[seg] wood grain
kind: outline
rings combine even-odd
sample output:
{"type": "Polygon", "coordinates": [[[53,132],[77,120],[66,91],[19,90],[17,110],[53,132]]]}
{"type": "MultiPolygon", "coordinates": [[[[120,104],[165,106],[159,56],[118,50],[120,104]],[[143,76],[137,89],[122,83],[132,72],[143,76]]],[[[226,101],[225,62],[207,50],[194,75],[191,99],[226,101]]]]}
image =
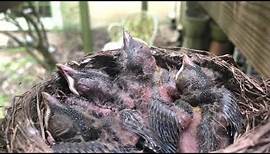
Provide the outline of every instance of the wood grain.
{"type": "Polygon", "coordinates": [[[251,1],[247,2],[248,1],[222,2],[204,2],[200,2],[201,5],[209,15],[220,27],[226,34],[228,37],[235,45],[245,55],[252,66],[264,77],[270,77],[270,2],[251,1]]]}

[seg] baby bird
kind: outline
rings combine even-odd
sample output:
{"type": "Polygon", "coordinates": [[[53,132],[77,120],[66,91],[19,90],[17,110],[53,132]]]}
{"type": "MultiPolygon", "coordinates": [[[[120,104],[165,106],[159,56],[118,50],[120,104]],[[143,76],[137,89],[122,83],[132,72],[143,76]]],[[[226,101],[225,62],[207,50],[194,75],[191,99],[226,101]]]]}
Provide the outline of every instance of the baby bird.
{"type": "Polygon", "coordinates": [[[59,69],[61,74],[63,75],[67,82],[69,86],[70,91],[78,96],[83,96],[93,103],[88,103],[89,106],[97,105],[98,106],[102,109],[110,109],[112,108],[119,109],[126,108],[124,107],[130,108],[134,107],[134,103],[132,99],[124,92],[120,89],[119,89],[117,85],[112,82],[110,76],[102,72],[95,69],[88,69],[83,71],[79,71],[72,68],[68,66],[60,64],[57,64],[58,69],[59,69]]]}
{"type": "Polygon", "coordinates": [[[56,144],[52,146],[53,152],[58,153],[141,153],[141,151],[134,149],[136,148],[123,147],[111,144],[112,143],[103,143],[96,141],[92,141],[90,142],[71,143],[70,142],[64,143],[56,144]]]}
{"type": "Polygon", "coordinates": [[[109,108],[106,108],[99,105],[92,101],[90,101],[84,98],[72,95],[68,95],[64,102],[64,104],[83,113],[85,113],[85,116],[91,116],[96,118],[100,118],[104,117],[109,116],[114,109],[113,107],[109,108]]]}
{"type": "Polygon", "coordinates": [[[182,102],[174,106],[174,105],[169,106],[157,99],[152,101],[149,105],[148,112],[148,116],[143,115],[140,111],[127,109],[121,111],[120,114],[124,127],[130,131],[136,133],[144,139],[144,146],[152,151],[152,152],[173,153],[177,152],[178,144],[180,137],[189,126],[191,122],[193,116],[192,109],[190,105],[184,102],[182,102]]]}
{"type": "Polygon", "coordinates": [[[159,97],[160,98],[166,102],[173,102],[178,99],[180,98],[179,93],[176,87],[175,83],[175,79],[174,77],[177,71],[173,69],[169,70],[159,67],[157,67],[157,69],[154,74],[153,80],[155,84],[155,85],[153,88],[155,92],[155,95],[158,95],[159,97]]]}
{"type": "Polygon", "coordinates": [[[229,128],[231,124],[226,121],[224,113],[225,112],[219,111],[220,109],[218,105],[214,104],[214,105],[210,104],[206,104],[201,107],[201,119],[197,129],[197,137],[199,142],[198,147],[199,152],[200,152],[204,153],[213,151],[224,148],[229,145],[233,143],[233,137],[231,133],[231,128],[229,128]]]}
{"type": "Polygon", "coordinates": [[[181,99],[182,99],[190,103],[195,106],[199,103],[204,103],[210,101],[202,100],[201,97],[212,99],[206,94],[210,93],[206,90],[208,90],[213,86],[214,82],[212,77],[207,76],[207,74],[202,70],[203,69],[193,62],[191,60],[187,55],[183,55],[182,65],[180,69],[177,73],[175,78],[176,82],[176,86],[178,90],[181,94],[181,99]]]}
{"type": "Polygon", "coordinates": [[[169,106],[157,99],[152,102],[151,102],[149,110],[149,125],[151,129],[158,138],[162,144],[161,148],[161,152],[168,153],[176,153],[177,151],[179,140],[180,137],[183,133],[188,127],[192,119],[193,115],[191,107],[188,103],[182,102],[176,105],[173,105],[169,106]]]}
{"type": "Polygon", "coordinates": [[[217,111],[218,107],[218,106],[210,104],[206,104],[201,107],[194,107],[192,108],[193,114],[192,120],[190,120],[189,126],[184,130],[179,139],[178,147],[177,152],[184,153],[191,153],[189,152],[196,153],[204,153],[214,151],[221,148],[225,148],[227,145],[231,144],[231,136],[229,135],[230,129],[227,127],[228,125],[225,120],[223,115],[220,114],[223,114],[217,111]]]}
{"type": "Polygon", "coordinates": [[[201,108],[202,114],[201,112],[202,119],[200,127],[201,138],[208,139],[214,138],[209,142],[205,140],[201,143],[202,147],[207,148],[201,151],[208,151],[217,150],[221,143],[225,143],[226,138],[232,137],[236,132],[240,133],[243,123],[243,117],[237,104],[237,100],[233,93],[223,86],[219,86],[219,87],[215,85],[215,76],[213,72],[209,73],[212,70],[207,70],[202,68],[198,65],[193,62],[187,55],[184,55],[182,65],[180,69],[176,75],[176,84],[177,88],[181,94],[181,98],[193,106],[197,106],[201,108]],[[218,125],[219,122],[224,128],[228,128],[223,138],[225,140],[218,142],[213,139],[218,138],[219,131],[222,131],[218,125]],[[207,144],[215,144],[220,144],[218,145],[204,145],[207,144]],[[217,122],[210,122],[214,119],[217,122]],[[230,131],[233,134],[229,134],[229,129],[230,131]],[[210,132],[206,130],[211,130],[210,132]]]}
{"type": "Polygon", "coordinates": [[[141,115],[139,111],[127,109],[125,109],[120,112],[120,118],[125,129],[126,129],[131,132],[135,133],[141,137],[144,140],[143,147],[144,145],[143,150],[145,150],[149,149],[153,152],[162,152],[163,150],[162,146],[163,146],[160,140],[153,132],[150,128],[146,126],[146,122],[147,122],[141,115]]]}
{"type": "Polygon", "coordinates": [[[131,36],[128,32],[124,32],[123,36],[124,36],[123,40],[124,46],[123,44],[123,49],[124,51],[121,58],[123,62],[123,66],[125,70],[131,71],[137,75],[141,75],[140,74],[147,76],[151,76],[154,72],[156,68],[156,63],[155,59],[151,53],[150,49],[147,45],[147,44],[141,41],[139,41],[131,37],[131,36]]]}
{"type": "Polygon", "coordinates": [[[119,115],[116,109],[112,108],[104,108],[100,107],[92,102],[87,101],[73,96],[74,97],[69,97],[65,100],[64,104],[69,106],[70,108],[77,109],[82,113],[83,113],[85,118],[87,118],[88,119],[85,121],[88,126],[88,122],[90,126],[95,128],[99,130],[98,135],[99,138],[97,140],[101,142],[114,144],[115,146],[117,145],[121,145],[125,146],[132,145],[134,146],[138,141],[139,136],[134,133],[130,132],[123,128],[121,124],[119,115]]]}
{"type": "Polygon", "coordinates": [[[99,133],[100,133],[98,128],[93,127],[93,125],[88,122],[93,123],[94,119],[86,119],[86,117],[80,112],[74,109],[64,105],[59,102],[56,98],[45,92],[42,92],[42,96],[45,102],[48,106],[50,111],[48,117],[47,116],[48,121],[45,122],[46,127],[55,139],[57,141],[66,141],[75,139],[79,136],[81,136],[82,137],[77,139],[85,141],[91,140],[95,140],[99,137],[99,133]]]}
{"type": "Polygon", "coordinates": [[[113,88],[113,84],[110,79],[110,78],[107,74],[103,73],[100,71],[92,69],[90,69],[83,71],[79,71],[72,68],[68,66],[60,64],[57,64],[57,68],[59,69],[61,74],[63,75],[67,82],[69,87],[70,91],[79,96],[83,96],[94,101],[99,100],[107,101],[111,101],[113,94],[115,88],[113,88]]]}

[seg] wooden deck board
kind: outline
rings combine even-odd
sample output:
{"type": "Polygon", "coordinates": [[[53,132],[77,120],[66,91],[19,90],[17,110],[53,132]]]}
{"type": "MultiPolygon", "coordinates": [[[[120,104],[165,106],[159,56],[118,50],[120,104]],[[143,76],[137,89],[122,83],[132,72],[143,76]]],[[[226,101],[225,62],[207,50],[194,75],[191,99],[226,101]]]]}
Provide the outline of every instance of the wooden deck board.
{"type": "Polygon", "coordinates": [[[210,16],[221,28],[226,33],[229,38],[235,45],[247,58],[251,64],[262,76],[266,77],[270,77],[270,2],[260,2],[256,1],[250,2],[231,2],[205,2],[201,1],[200,4],[210,16]]]}

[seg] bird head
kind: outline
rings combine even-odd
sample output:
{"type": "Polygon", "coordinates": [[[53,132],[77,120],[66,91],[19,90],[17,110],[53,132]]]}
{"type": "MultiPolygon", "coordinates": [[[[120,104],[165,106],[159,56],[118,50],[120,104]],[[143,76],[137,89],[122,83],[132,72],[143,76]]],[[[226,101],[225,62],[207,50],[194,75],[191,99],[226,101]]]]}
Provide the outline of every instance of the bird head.
{"type": "Polygon", "coordinates": [[[50,106],[56,106],[64,108],[64,106],[53,96],[46,92],[41,92],[42,97],[46,104],[48,104],[50,106]]]}
{"type": "Polygon", "coordinates": [[[153,74],[156,68],[156,63],[155,59],[152,55],[150,49],[147,44],[147,43],[142,40],[137,38],[133,38],[128,32],[124,31],[123,34],[123,48],[124,52],[125,64],[133,71],[141,72],[144,74],[153,74]]]}
{"type": "Polygon", "coordinates": [[[123,31],[123,49],[126,50],[127,50],[127,52],[133,49],[135,49],[139,47],[146,47],[149,45],[146,42],[138,38],[132,37],[127,31],[123,31]]]}
{"type": "Polygon", "coordinates": [[[86,97],[89,98],[101,98],[101,99],[105,96],[107,96],[112,89],[111,88],[113,84],[112,83],[109,76],[106,74],[98,70],[91,69],[83,70],[76,70],[68,66],[60,64],[57,64],[57,68],[59,69],[61,74],[63,75],[67,82],[70,90],[73,93],[79,96],[81,95],[86,97]]]}
{"type": "Polygon", "coordinates": [[[62,64],[58,64],[56,65],[61,74],[62,75],[63,75],[68,84],[70,91],[75,94],[79,96],[80,95],[78,91],[77,92],[76,84],[77,80],[78,82],[79,76],[81,76],[85,75],[85,74],[74,69],[68,66],[62,64]]]}
{"type": "Polygon", "coordinates": [[[206,87],[208,83],[207,81],[209,80],[208,78],[199,65],[195,64],[187,55],[184,55],[182,59],[182,65],[178,72],[177,72],[175,77],[177,89],[183,90],[189,87],[193,88],[192,89],[192,90],[200,88],[199,89],[206,87]]]}

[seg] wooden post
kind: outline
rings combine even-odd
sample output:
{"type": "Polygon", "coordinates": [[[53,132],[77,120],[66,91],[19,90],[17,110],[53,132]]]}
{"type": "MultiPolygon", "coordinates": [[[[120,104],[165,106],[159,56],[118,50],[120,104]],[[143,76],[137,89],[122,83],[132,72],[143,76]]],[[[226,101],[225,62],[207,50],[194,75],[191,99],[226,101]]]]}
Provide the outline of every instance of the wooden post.
{"type": "Polygon", "coordinates": [[[185,8],[186,2],[182,1],[180,1],[180,14],[179,23],[177,24],[181,23],[179,24],[183,24],[183,19],[185,11],[186,6],[185,8]]]}
{"type": "Polygon", "coordinates": [[[92,52],[92,44],[91,27],[89,15],[88,1],[81,1],[79,2],[80,12],[81,27],[81,31],[83,42],[83,47],[85,52],[87,53],[92,52]]]}
{"type": "Polygon", "coordinates": [[[210,19],[208,15],[204,13],[200,7],[200,6],[197,1],[190,1],[186,2],[186,9],[183,15],[184,15],[183,20],[183,26],[184,36],[183,43],[183,47],[195,49],[204,50],[208,50],[208,46],[209,36],[207,36],[208,24],[208,23],[210,19]]]}
{"type": "Polygon", "coordinates": [[[142,1],[142,8],[141,6],[142,11],[147,11],[148,9],[148,2],[146,1],[142,1]]]}

